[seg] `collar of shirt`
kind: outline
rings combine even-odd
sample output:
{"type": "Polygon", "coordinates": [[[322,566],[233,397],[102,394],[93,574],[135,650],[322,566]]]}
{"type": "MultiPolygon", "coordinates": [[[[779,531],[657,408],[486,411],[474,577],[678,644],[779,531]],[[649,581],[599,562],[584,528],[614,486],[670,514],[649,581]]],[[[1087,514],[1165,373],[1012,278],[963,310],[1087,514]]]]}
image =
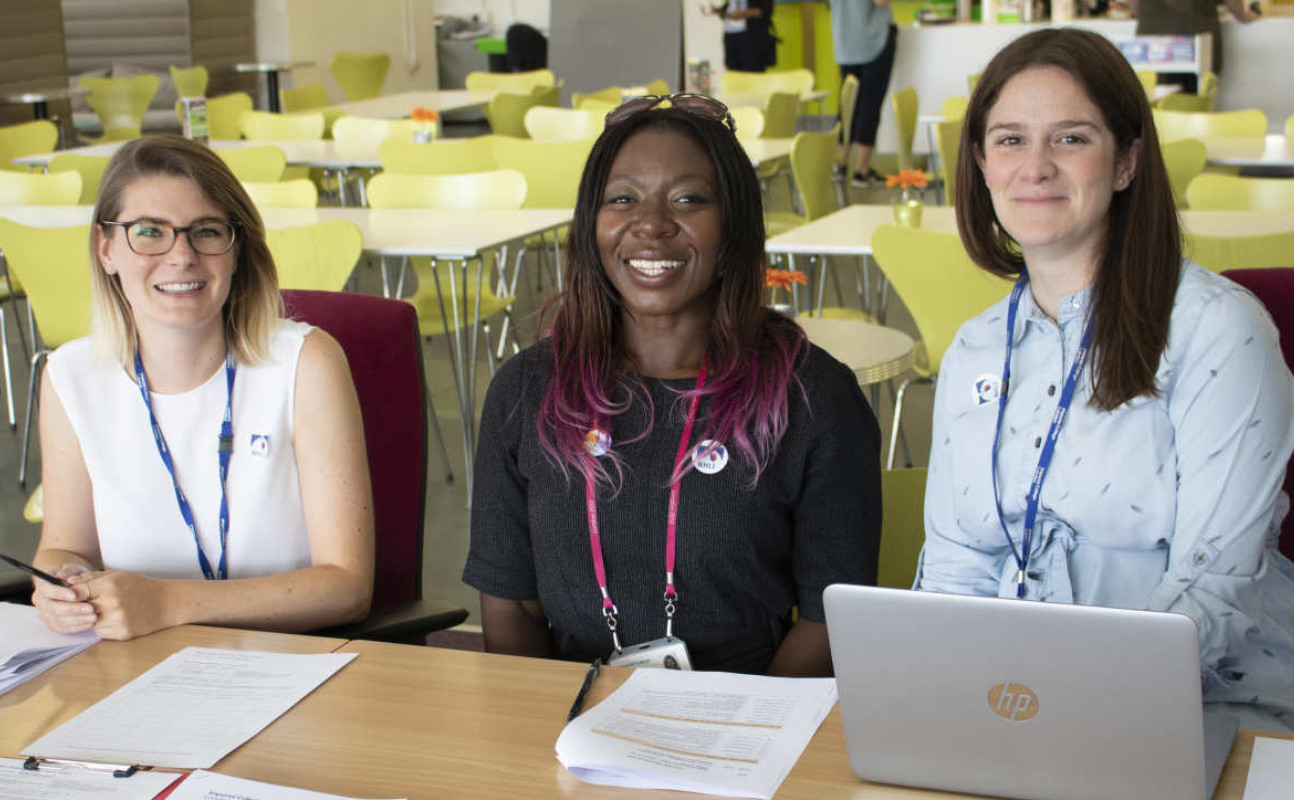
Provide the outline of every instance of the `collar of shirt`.
{"type": "Polygon", "coordinates": [[[1015,332],[1015,341],[1018,343],[1030,322],[1043,325],[1057,325],[1061,328],[1067,330],[1072,320],[1076,320],[1080,330],[1086,319],[1092,298],[1093,285],[1089,283],[1086,287],[1061,298],[1058,308],[1058,319],[1053,322],[1037,304],[1031,291],[1024,292],[1020,304],[1019,321],[1015,332]]]}

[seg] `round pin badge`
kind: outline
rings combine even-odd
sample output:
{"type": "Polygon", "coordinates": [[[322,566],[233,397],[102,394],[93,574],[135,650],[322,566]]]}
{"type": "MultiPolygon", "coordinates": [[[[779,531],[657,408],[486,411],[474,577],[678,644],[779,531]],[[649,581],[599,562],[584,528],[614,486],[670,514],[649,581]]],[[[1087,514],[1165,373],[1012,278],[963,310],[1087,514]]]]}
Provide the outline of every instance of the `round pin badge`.
{"type": "Polygon", "coordinates": [[[984,405],[995,401],[1000,397],[1001,381],[999,375],[989,374],[984,374],[975,379],[972,389],[972,393],[977,405],[984,405]]]}
{"type": "Polygon", "coordinates": [[[587,453],[594,457],[599,457],[604,455],[610,451],[612,442],[609,432],[599,428],[593,428],[586,433],[584,439],[584,446],[587,453]]]}
{"type": "Polygon", "coordinates": [[[691,451],[695,467],[699,472],[709,475],[722,471],[727,465],[729,458],[728,452],[723,444],[712,440],[703,440],[691,451]]]}

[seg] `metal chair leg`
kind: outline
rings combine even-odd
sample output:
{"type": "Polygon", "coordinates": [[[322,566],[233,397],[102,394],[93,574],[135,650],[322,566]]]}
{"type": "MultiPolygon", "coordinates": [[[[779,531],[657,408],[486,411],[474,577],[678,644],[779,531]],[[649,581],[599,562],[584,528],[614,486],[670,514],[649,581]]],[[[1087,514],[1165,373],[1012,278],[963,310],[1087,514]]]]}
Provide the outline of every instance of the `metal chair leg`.
{"type": "Polygon", "coordinates": [[[8,417],[7,419],[10,430],[16,429],[16,413],[13,390],[13,379],[9,349],[5,313],[2,305],[0,305],[0,356],[2,354],[8,417]]]}
{"type": "Polygon", "coordinates": [[[22,449],[20,459],[18,483],[21,488],[25,488],[26,474],[30,444],[30,438],[32,419],[37,409],[41,370],[49,352],[42,350],[33,355],[30,382],[28,402],[25,418],[22,449]]]}
{"type": "Polygon", "coordinates": [[[894,405],[894,413],[889,448],[886,463],[886,470],[893,469],[895,456],[896,444],[901,444],[904,452],[905,467],[912,467],[912,462],[908,446],[902,432],[901,425],[901,417],[904,399],[907,390],[911,385],[919,383],[932,383],[934,379],[927,377],[916,377],[905,380],[900,386],[896,395],[894,405]]]}

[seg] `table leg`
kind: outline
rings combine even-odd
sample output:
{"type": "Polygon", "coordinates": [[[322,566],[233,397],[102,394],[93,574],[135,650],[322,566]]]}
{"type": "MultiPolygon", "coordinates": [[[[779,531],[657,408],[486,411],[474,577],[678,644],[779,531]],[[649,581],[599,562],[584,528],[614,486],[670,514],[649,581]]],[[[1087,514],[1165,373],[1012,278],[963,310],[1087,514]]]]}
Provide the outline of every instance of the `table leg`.
{"type": "Polygon", "coordinates": [[[267,105],[270,113],[281,113],[279,97],[279,82],[278,73],[275,69],[266,73],[267,79],[267,87],[269,94],[267,105]]]}
{"type": "Polygon", "coordinates": [[[35,119],[40,120],[48,119],[48,109],[47,102],[43,100],[34,103],[33,111],[34,110],[35,119]]]}
{"type": "MultiPolygon", "coordinates": [[[[450,271],[451,307],[455,324],[454,335],[445,337],[450,360],[451,373],[455,381],[456,398],[459,405],[469,508],[471,501],[471,496],[474,476],[472,439],[470,427],[473,414],[471,407],[465,402],[463,365],[462,360],[462,344],[457,322],[459,316],[454,281],[453,261],[447,261],[450,271]]],[[[438,275],[440,260],[432,258],[432,276],[436,283],[437,297],[443,323],[446,329],[450,328],[449,314],[446,310],[445,303],[438,275]]]]}
{"type": "Polygon", "coordinates": [[[935,175],[936,187],[936,202],[942,206],[944,188],[939,180],[940,162],[940,156],[937,144],[937,122],[927,123],[928,155],[928,164],[930,171],[935,175]]]}

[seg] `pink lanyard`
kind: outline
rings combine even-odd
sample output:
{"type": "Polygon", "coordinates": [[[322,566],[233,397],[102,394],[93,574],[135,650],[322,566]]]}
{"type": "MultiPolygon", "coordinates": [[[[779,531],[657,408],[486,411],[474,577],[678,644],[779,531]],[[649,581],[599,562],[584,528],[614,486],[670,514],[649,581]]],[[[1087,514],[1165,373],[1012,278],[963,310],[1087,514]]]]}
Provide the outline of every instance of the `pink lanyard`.
{"type": "MultiPolygon", "coordinates": [[[[603,558],[594,483],[586,479],[586,502],[589,536],[595,574],[602,596],[603,614],[608,626],[616,653],[622,650],[617,631],[619,613],[609,594],[603,558]]],[[[678,508],[681,486],[681,477],[671,484],[667,520],[667,533],[665,557],[666,581],[664,594],[666,618],[666,638],[672,639],[672,625],[677,595],[674,584],[674,575],[678,508]]],[[[677,449],[674,469],[676,473],[686,456],[701,396],[697,393],[692,399],[681,438],[677,449]]],[[[694,391],[699,392],[705,385],[708,370],[703,362],[698,375],[694,391]]]]}

